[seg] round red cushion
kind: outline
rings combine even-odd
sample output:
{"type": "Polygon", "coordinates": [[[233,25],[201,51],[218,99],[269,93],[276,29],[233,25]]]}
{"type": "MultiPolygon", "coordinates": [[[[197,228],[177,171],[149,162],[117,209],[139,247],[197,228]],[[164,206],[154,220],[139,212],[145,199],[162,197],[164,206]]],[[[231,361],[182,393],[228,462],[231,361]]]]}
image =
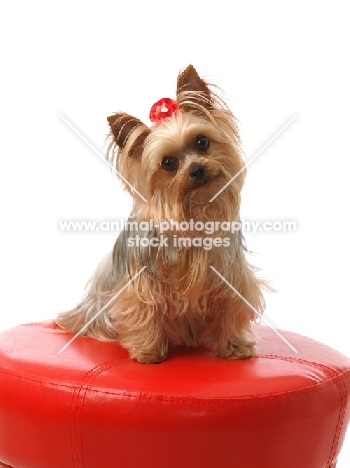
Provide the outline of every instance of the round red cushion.
{"type": "Polygon", "coordinates": [[[263,326],[257,327],[259,356],[242,362],[216,358],[209,350],[175,350],[163,364],[146,365],[132,361],[118,343],[100,341],[80,336],[61,354],[57,353],[73,335],[55,330],[51,324],[28,324],[0,333],[0,466],[22,468],[116,468],[211,468],[217,466],[221,468],[334,468],[349,420],[350,360],[339,353],[310,339],[288,332],[281,332],[297,350],[297,355],[270,329],[263,326]]]}

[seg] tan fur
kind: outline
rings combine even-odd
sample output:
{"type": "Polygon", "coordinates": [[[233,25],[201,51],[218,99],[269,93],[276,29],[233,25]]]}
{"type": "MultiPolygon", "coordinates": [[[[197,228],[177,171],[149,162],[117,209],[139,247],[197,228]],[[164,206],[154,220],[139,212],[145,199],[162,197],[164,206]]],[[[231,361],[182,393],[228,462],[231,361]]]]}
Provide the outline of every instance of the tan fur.
{"type": "MultiPolygon", "coordinates": [[[[131,357],[142,363],[162,362],[166,358],[169,347],[176,345],[196,346],[204,344],[213,347],[219,356],[227,358],[248,358],[255,354],[255,343],[250,324],[256,317],[255,313],[209,266],[213,267],[261,314],[265,306],[262,290],[266,286],[246,260],[241,233],[215,232],[211,237],[228,238],[230,246],[207,249],[186,244],[180,248],[173,245],[174,237],[201,238],[208,236],[202,231],[168,231],[169,247],[128,247],[128,239],[138,234],[142,237],[160,237],[159,229],[155,228],[151,232],[124,230],[117,240],[113,251],[102,262],[88,285],[85,297],[75,309],[58,315],[57,323],[66,330],[77,332],[145,266],[147,267],[87,328],[84,333],[99,339],[116,339],[128,350],[131,357]]],[[[189,66],[178,76],[177,91],[178,112],[150,129],[137,119],[123,113],[108,118],[111,129],[111,141],[108,154],[109,160],[115,162],[118,171],[147,199],[147,203],[134,193],[134,207],[129,220],[143,221],[154,220],[155,224],[164,221],[234,221],[239,219],[240,196],[245,176],[245,170],[210,204],[209,200],[244,166],[236,121],[226,105],[198,75],[193,67],[189,66]],[[197,136],[204,136],[210,140],[208,151],[200,152],[194,145],[197,136]],[[176,171],[167,171],[162,166],[163,157],[175,157],[178,165],[176,171]],[[205,178],[198,181],[189,175],[191,169],[199,164],[204,168],[205,178]]]]}

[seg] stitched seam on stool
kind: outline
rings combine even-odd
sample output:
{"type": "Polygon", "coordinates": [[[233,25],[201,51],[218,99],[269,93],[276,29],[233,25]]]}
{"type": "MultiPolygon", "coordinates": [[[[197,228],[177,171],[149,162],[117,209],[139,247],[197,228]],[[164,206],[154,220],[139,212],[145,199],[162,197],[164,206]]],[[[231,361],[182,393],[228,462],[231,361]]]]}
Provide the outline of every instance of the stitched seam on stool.
{"type": "MultiPolygon", "coordinates": [[[[322,389],[331,386],[335,381],[337,379],[343,379],[343,374],[349,374],[346,378],[350,377],[350,370],[348,369],[337,375],[336,379],[330,378],[317,384],[317,388],[311,385],[302,391],[297,390],[297,394],[292,390],[287,394],[284,392],[279,392],[262,395],[253,395],[238,397],[226,398],[226,402],[232,402],[246,400],[250,400],[254,398],[258,398],[262,400],[273,400],[276,396],[278,400],[282,395],[284,399],[291,398],[314,392],[322,391],[322,389]]],[[[56,387],[70,388],[74,390],[78,384],[72,382],[72,385],[62,384],[45,380],[27,378],[10,372],[2,372],[5,374],[24,380],[30,381],[36,383],[42,383],[56,387]]],[[[135,393],[121,392],[115,392],[97,389],[90,387],[89,390],[96,392],[104,393],[112,395],[126,396],[134,398],[138,397],[135,393]]],[[[180,397],[173,399],[168,399],[164,401],[170,401],[185,402],[190,401],[195,402],[194,399],[199,397],[180,397]]],[[[140,398],[149,399],[158,399],[164,397],[164,395],[151,395],[153,396],[140,395],[140,398]]],[[[215,401],[208,399],[202,398],[197,402],[206,404],[215,401]]],[[[127,359],[124,363],[128,363],[127,359]]],[[[221,404],[221,401],[217,403],[221,404]]]]}
{"type": "Polygon", "coordinates": [[[195,397],[185,398],[178,397],[176,398],[170,398],[163,395],[146,395],[124,392],[114,392],[92,388],[87,389],[92,392],[112,395],[117,396],[124,396],[130,398],[149,400],[153,400],[169,402],[189,403],[209,405],[251,405],[279,400],[284,400],[296,398],[321,391],[336,384],[335,379],[329,379],[326,385],[321,384],[321,388],[315,388],[311,386],[302,391],[292,391],[288,394],[280,393],[270,394],[262,396],[260,395],[252,395],[241,397],[227,398],[223,401],[221,400],[207,399],[195,397]]]}
{"type": "MultiPolygon", "coordinates": [[[[276,397],[283,396],[283,398],[287,398],[300,395],[306,394],[310,392],[322,391],[322,389],[332,385],[335,381],[341,379],[344,374],[348,374],[350,378],[350,369],[347,369],[342,372],[337,374],[335,371],[331,371],[331,377],[316,384],[317,388],[315,388],[315,385],[310,385],[302,390],[292,390],[287,392],[281,392],[271,393],[264,395],[257,394],[246,396],[229,398],[228,401],[242,400],[253,399],[251,398],[274,399],[269,397],[276,397]]],[[[313,367],[320,367],[327,372],[330,369],[326,366],[299,359],[292,358],[284,359],[281,360],[299,361],[298,362],[310,365],[313,367]]],[[[189,400],[187,396],[183,398],[179,397],[173,401],[181,401],[185,402],[189,400]]],[[[164,397],[164,395],[160,395],[150,396],[145,395],[144,398],[152,398],[156,399],[159,397],[164,397]]],[[[121,395],[134,396],[134,392],[129,394],[125,392],[115,393],[116,394],[121,395]]],[[[112,392],[107,392],[105,393],[115,394],[112,392]]],[[[208,400],[201,398],[201,401],[208,400]]],[[[113,367],[113,363],[109,368],[113,367]]],[[[194,396],[191,398],[199,398],[194,396]]],[[[90,388],[91,390],[95,391],[94,389],[90,388]]],[[[101,390],[96,389],[97,392],[101,390]]]]}
{"type": "MultiPolygon", "coordinates": [[[[314,367],[319,367],[325,369],[326,371],[330,370],[332,374],[336,372],[336,371],[331,368],[330,367],[323,364],[317,362],[299,358],[287,356],[282,356],[270,354],[266,355],[260,355],[252,359],[271,359],[287,361],[292,362],[299,362],[301,363],[310,365],[314,367]]],[[[350,370],[350,364],[348,364],[349,366],[347,370],[350,370]]]]}
{"type": "MultiPolygon", "coordinates": [[[[79,455],[79,418],[78,414],[79,410],[80,398],[81,393],[85,390],[84,396],[82,402],[82,406],[83,408],[86,393],[90,380],[93,380],[94,375],[98,372],[102,372],[107,366],[112,367],[130,362],[130,358],[118,358],[101,364],[90,370],[83,377],[78,385],[74,388],[74,392],[72,396],[72,400],[70,412],[71,430],[70,435],[73,463],[74,466],[81,467],[85,467],[83,448],[81,444],[81,455],[79,455]],[[76,447],[77,459],[77,465],[75,465],[74,456],[74,449],[76,447]],[[72,417],[73,409],[74,405],[74,417],[72,417]],[[73,443],[73,438],[75,438],[75,447],[73,443]]],[[[82,441],[82,425],[81,423],[80,433],[81,437],[80,438],[82,441]]],[[[82,407],[80,411],[80,420],[82,419],[82,407]]]]}
{"type": "MultiPolygon", "coordinates": [[[[319,363],[315,363],[310,361],[301,360],[297,358],[287,358],[284,360],[292,361],[296,360],[300,362],[308,362],[315,367],[319,367],[329,374],[334,377],[340,377],[335,379],[334,380],[338,389],[340,397],[340,408],[337,422],[336,429],[331,448],[327,463],[326,468],[332,468],[332,462],[336,453],[339,442],[342,427],[343,427],[345,416],[347,397],[347,393],[345,383],[343,377],[343,373],[339,374],[333,369],[329,367],[319,363]]],[[[276,358],[280,359],[282,357],[276,357],[273,355],[267,355],[266,358],[276,358]]]]}
{"type": "Polygon", "coordinates": [[[42,322],[37,322],[21,324],[14,328],[21,327],[37,327],[48,328],[54,331],[55,329],[56,331],[56,327],[64,331],[63,329],[59,328],[59,327],[52,319],[52,322],[46,322],[48,323],[42,322]]]}
{"type": "Polygon", "coordinates": [[[337,424],[336,432],[334,436],[333,442],[328,460],[327,467],[325,468],[330,468],[333,466],[332,464],[339,442],[341,430],[343,426],[344,422],[347,398],[346,391],[345,383],[343,379],[339,379],[337,382],[337,386],[340,394],[341,403],[341,407],[339,413],[337,424]]]}
{"type": "Polygon", "coordinates": [[[0,371],[1,373],[1,368],[5,370],[7,370],[7,372],[2,372],[2,374],[7,375],[18,378],[24,380],[36,383],[42,383],[56,387],[62,387],[67,388],[74,389],[76,385],[77,384],[72,382],[72,384],[71,385],[65,384],[60,384],[56,382],[51,382],[44,379],[34,378],[25,377],[21,375],[20,374],[19,376],[20,370],[15,372],[19,372],[18,374],[9,371],[10,369],[0,366],[0,371]]]}
{"type": "MultiPolygon", "coordinates": [[[[33,322],[31,323],[27,323],[18,325],[19,327],[36,326],[44,326],[45,328],[45,325],[50,325],[50,323],[45,323],[47,324],[43,323],[37,322],[33,322]]],[[[52,323],[54,323],[53,321],[52,323]]]]}
{"type": "MultiPolygon", "coordinates": [[[[95,368],[89,377],[88,381],[88,385],[86,385],[85,390],[82,401],[80,414],[80,418],[81,430],[80,429],[81,436],[80,440],[81,446],[81,450],[82,454],[83,462],[82,468],[84,468],[84,453],[83,434],[82,427],[83,409],[85,404],[86,396],[88,390],[91,391],[91,386],[94,381],[101,373],[114,367],[123,363],[118,362],[114,363],[113,362],[113,361],[109,361],[100,366],[95,368]]],[[[130,359],[125,361],[126,362],[130,361],[130,359]]]]}
{"type": "MultiPolygon", "coordinates": [[[[85,395],[88,390],[96,393],[100,393],[126,397],[171,402],[186,402],[202,404],[229,404],[233,403],[242,404],[257,404],[263,402],[277,400],[282,400],[307,395],[311,393],[316,393],[337,383],[341,379],[343,374],[349,373],[350,378],[349,369],[339,374],[321,382],[316,385],[311,385],[301,390],[287,392],[279,392],[262,395],[253,395],[229,398],[225,398],[225,401],[212,399],[207,399],[195,397],[181,397],[173,398],[162,395],[155,395],[137,394],[124,391],[115,392],[93,388],[91,384],[95,378],[92,378],[90,384],[86,389],[85,395]],[[255,399],[254,402],[250,400],[255,399]]],[[[101,372],[112,368],[114,364],[109,365],[106,362],[106,368],[101,370],[101,372]]]]}
{"type": "MultiPolygon", "coordinates": [[[[76,405],[75,421],[76,433],[76,446],[79,450],[79,441],[80,443],[82,463],[82,468],[84,468],[85,464],[85,460],[83,442],[83,427],[82,423],[83,409],[85,401],[86,394],[91,382],[94,380],[94,376],[98,373],[100,373],[107,369],[116,365],[119,365],[125,363],[115,360],[113,364],[110,364],[114,361],[110,361],[100,365],[91,370],[87,375],[86,381],[84,387],[85,388],[81,387],[81,391],[85,390],[83,396],[82,394],[81,406],[79,414],[81,416],[78,416],[78,406],[80,402],[79,399],[81,393],[79,390],[79,393],[76,405]],[[79,423],[80,425],[80,439],[78,437],[79,423]]],[[[125,359],[125,362],[129,362],[129,359],[125,359]]]]}

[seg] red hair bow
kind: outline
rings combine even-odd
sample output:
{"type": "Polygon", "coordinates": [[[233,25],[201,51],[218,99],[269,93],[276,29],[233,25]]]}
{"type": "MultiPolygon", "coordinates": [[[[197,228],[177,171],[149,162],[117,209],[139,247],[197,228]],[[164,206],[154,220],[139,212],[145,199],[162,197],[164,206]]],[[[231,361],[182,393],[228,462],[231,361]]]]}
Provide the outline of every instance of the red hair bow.
{"type": "Polygon", "coordinates": [[[163,119],[167,118],[178,111],[178,107],[177,103],[173,100],[169,98],[162,98],[153,105],[150,111],[150,120],[156,124],[160,123],[163,119]]]}

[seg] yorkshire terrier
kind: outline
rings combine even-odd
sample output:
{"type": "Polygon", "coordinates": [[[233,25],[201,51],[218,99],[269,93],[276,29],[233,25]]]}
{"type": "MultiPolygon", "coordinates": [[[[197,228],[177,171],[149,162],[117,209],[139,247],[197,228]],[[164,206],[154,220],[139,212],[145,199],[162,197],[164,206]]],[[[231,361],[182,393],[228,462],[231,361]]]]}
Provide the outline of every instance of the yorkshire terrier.
{"type": "Polygon", "coordinates": [[[228,229],[226,226],[239,225],[241,192],[245,177],[245,168],[236,119],[218,93],[198,75],[194,67],[190,65],[178,75],[176,101],[164,99],[153,105],[150,116],[154,123],[149,127],[136,118],[121,112],[107,118],[110,129],[107,159],[114,164],[134,202],[129,222],[117,239],[113,250],[101,263],[88,284],[84,298],[73,310],[59,314],[56,323],[69,332],[78,332],[88,323],[82,334],[103,340],[117,340],[128,351],[131,358],[143,363],[158,363],[166,360],[169,348],[178,345],[190,347],[210,346],[220,358],[246,359],[257,354],[251,324],[264,310],[265,304],[262,292],[266,285],[246,259],[244,240],[240,229],[228,229]],[[216,238],[207,238],[211,228],[215,229],[216,238]],[[216,197],[217,193],[229,182],[228,186],[216,197]]]}

